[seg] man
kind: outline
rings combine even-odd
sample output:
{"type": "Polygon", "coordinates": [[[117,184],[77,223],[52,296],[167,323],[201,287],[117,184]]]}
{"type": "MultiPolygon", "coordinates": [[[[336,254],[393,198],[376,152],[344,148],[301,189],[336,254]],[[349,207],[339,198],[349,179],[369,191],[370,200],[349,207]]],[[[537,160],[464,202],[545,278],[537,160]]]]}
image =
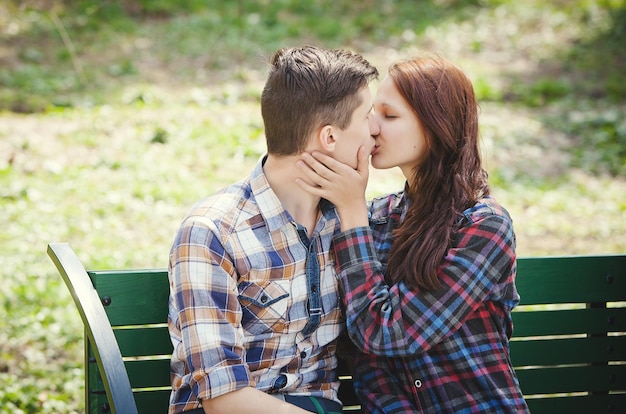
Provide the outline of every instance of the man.
{"type": "Polygon", "coordinates": [[[372,148],[377,127],[370,115],[373,102],[368,82],[378,77],[378,71],[362,57],[351,52],[306,46],[279,50],[271,59],[270,71],[261,100],[268,154],[261,158],[247,179],[234,184],[196,204],[183,222],[174,240],[170,254],[170,285],[169,328],[174,350],[171,363],[172,391],[169,413],[218,413],[265,413],[340,412],[342,407],[337,395],[338,381],[334,372],[336,365],[335,347],[343,322],[336,275],[329,251],[333,235],[340,229],[336,211],[330,203],[301,189],[294,180],[306,178],[297,164],[302,152],[320,151],[356,168],[358,147],[372,148]]]}

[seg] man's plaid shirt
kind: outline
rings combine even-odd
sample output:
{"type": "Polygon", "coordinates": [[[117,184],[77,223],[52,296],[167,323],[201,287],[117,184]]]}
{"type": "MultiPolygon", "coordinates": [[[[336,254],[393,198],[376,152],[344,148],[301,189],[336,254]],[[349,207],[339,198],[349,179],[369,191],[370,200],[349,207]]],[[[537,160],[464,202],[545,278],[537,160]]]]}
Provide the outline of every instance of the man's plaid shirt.
{"type": "Polygon", "coordinates": [[[270,187],[264,174],[261,159],[249,177],[198,203],[184,220],[174,240],[170,255],[170,285],[169,330],[174,349],[171,365],[173,389],[170,404],[170,413],[178,413],[200,407],[199,399],[213,398],[251,385],[263,391],[322,397],[337,401],[335,342],[343,326],[338,280],[330,253],[333,234],[340,229],[335,207],[321,200],[322,215],[310,240],[304,227],[296,224],[270,187]],[[316,309],[311,309],[311,296],[317,296],[316,309]]]}
{"type": "Polygon", "coordinates": [[[337,263],[342,281],[348,333],[353,341],[362,351],[356,363],[356,389],[369,413],[523,413],[528,411],[509,357],[509,342],[512,332],[511,310],[520,302],[514,282],[516,271],[515,238],[511,219],[506,211],[490,196],[482,200],[459,217],[460,228],[452,245],[437,270],[443,288],[429,294],[408,288],[403,282],[391,285],[385,283],[384,274],[388,255],[393,239],[392,233],[404,216],[408,204],[402,192],[374,199],[370,206],[370,227],[361,227],[336,235],[334,242],[337,263]]]}

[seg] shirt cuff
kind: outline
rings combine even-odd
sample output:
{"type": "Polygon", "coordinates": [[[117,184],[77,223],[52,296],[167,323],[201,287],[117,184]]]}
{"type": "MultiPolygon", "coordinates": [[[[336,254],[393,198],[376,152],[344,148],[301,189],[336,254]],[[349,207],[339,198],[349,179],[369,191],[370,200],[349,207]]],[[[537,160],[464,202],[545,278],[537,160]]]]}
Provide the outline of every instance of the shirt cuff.
{"type": "Polygon", "coordinates": [[[249,375],[249,371],[245,365],[233,365],[212,370],[208,373],[204,372],[201,378],[198,378],[195,384],[195,392],[199,400],[206,399],[212,399],[228,393],[233,392],[246,387],[255,385],[249,375]]]}
{"type": "Polygon", "coordinates": [[[338,271],[342,272],[347,270],[352,266],[365,262],[369,262],[377,259],[373,239],[372,229],[368,226],[364,226],[347,230],[334,236],[333,241],[334,249],[336,257],[338,271]]]}

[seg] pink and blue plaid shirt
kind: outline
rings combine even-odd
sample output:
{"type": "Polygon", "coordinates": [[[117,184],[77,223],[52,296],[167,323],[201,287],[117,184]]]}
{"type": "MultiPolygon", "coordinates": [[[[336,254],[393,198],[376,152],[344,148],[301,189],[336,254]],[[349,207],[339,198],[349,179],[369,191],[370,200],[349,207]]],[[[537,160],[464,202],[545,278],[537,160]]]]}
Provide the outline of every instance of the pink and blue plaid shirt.
{"type": "Polygon", "coordinates": [[[516,271],[515,238],[511,217],[492,197],[487,197],[458,217],[460,226],[452,245],[439,266],[438,273],[443,288],[429,294],[408,288],[403,282],[391,285],[386,282],[384,276],[388,254],[393,240],[392,232],[399,224],[406,212],[407,201],[401,192],[373,200],[370,206],[370,227],[357,228],[337,235],[334,241],[337,263],[342,281],[348,332],[352,340],[361,351],[356,360],[355,387],[367,413],[524,413],[528,411],[509,357],[509,342],[512,332],[511,310],[520,302],[514,282],[516,271]]]}
{"type": "Polygon", "coordinates": [[[276,392],[294,395],[309,395],[337,401],[338,382],[334,369],[337,364],[335,353],[336,340],[343,328],[344,320],[342,315],[338,279],[330,252],[333,235],[339,230],[339,222],[334,207],[323,200],[320,204],[322,214],[310,240],[306,230],[292,219],[268,184],[260,160],[248,179],[232,185],[195,205],[181,225],[171,248],[169,273],[170,281],[169,328],[174,350],[171,363],[172,391],[169,413],[178,413],[201,407],[200,399],[213,398],[249,386],[271,393],[276,392]]]}

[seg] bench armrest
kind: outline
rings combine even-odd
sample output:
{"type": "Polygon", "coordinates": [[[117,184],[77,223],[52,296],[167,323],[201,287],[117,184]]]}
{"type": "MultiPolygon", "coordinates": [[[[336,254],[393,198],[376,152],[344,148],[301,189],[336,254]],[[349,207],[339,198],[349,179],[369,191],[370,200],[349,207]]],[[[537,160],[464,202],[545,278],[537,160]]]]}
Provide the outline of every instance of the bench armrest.
{"type": "Polygon", "coordinates": [[[112,413],[122,413],[137,414],[137,410],[130,383],[123,359],[112,328],[100,299],[85,269],[77,256],[67,243],[50,243],[48,247],[48,254],[56,266],[68,289],[78,309],[90,341],[95,347],[94,352],[100,372],[104,373],[105,378],[102,378],[112,413]]]}

